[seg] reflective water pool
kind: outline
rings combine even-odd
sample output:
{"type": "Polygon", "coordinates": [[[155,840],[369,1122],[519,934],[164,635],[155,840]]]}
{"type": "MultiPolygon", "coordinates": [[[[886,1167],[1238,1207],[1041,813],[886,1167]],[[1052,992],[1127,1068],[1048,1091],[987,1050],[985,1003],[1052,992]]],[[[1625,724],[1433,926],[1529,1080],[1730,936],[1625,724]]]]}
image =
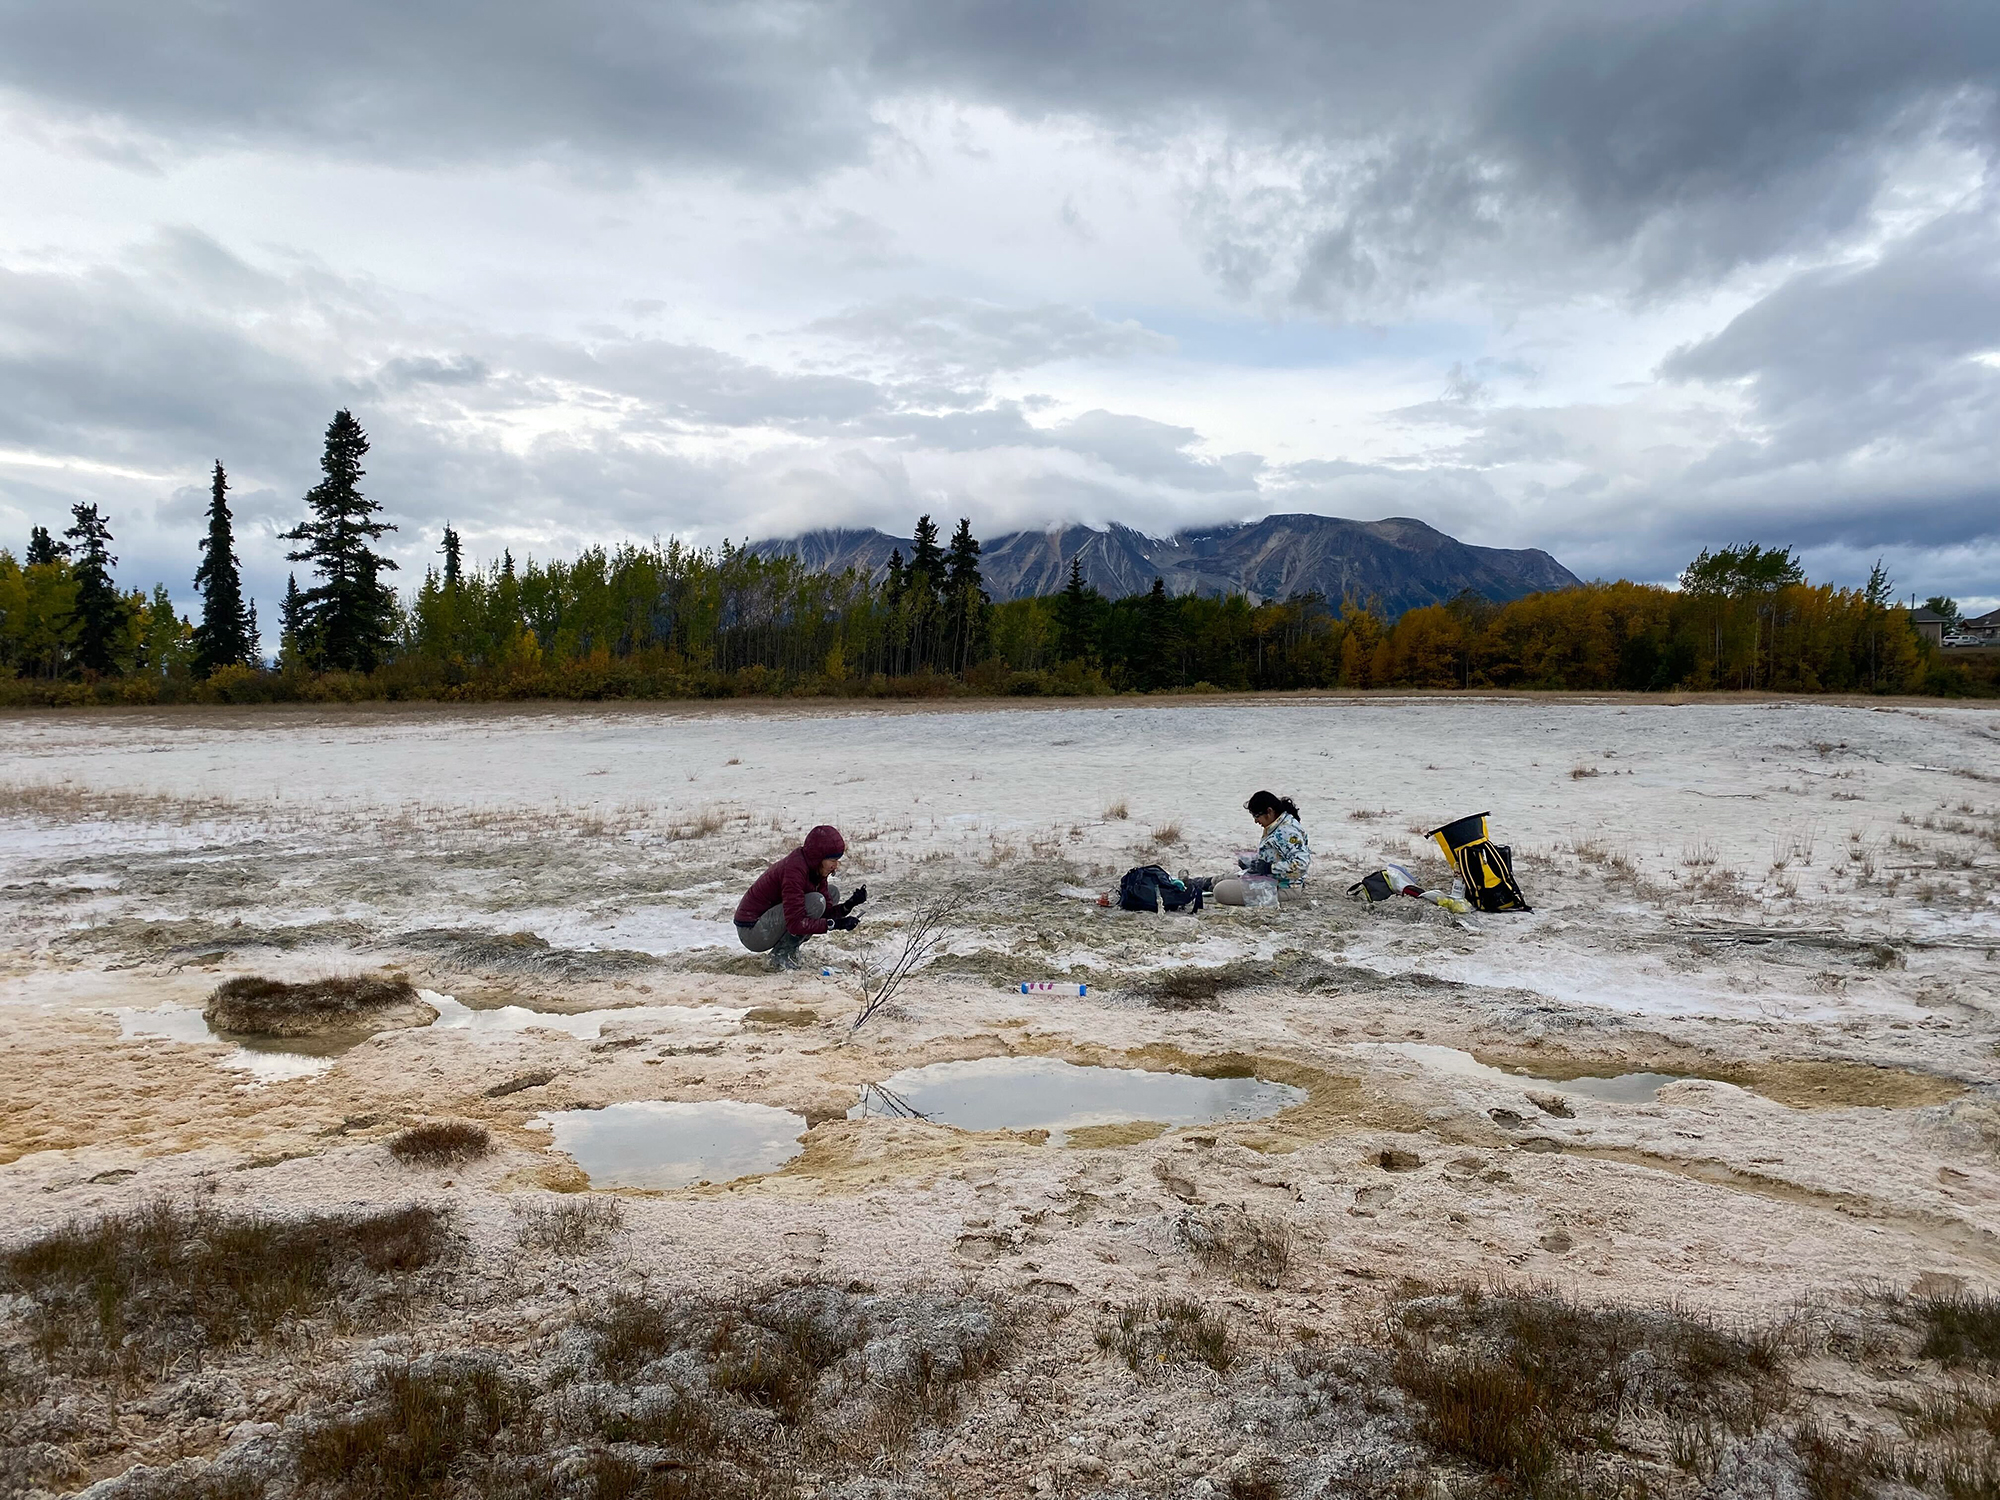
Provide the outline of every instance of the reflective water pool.
{"type": "Polygon", "coordinates": [[[592,1186],[671,1190],[703,1182],[718,1183],[773,1170],[798,1155],[808,1123],[796,1114],[767,1106],[731,1101],[685,1102],[639,1101],[613,1104],[597,1110],[574,1110],[546,1113],[537,1118],[553,1132],[553,1149],[571,1157],[590,1179],[592,1186]]]}
{"type": "Polygon", "coordinates": [[[258,1083],[312,1076],[329,1070],[337,1057],[360,1039],[352,1036],[334,1040],[221,1037],[210,1028],[199,1008],[164,1005],[153,1009],[121,1008],[107,1012],[119,1019],[121,1040],[155,1038],[184,1043],[227,1043],[231,1051],[217,1059],[220,1066],[246,1072],[258,1083]]]}
{"type": "Polygon", "coordinates": [[[1057,1144],[1073,1129],[1141,1121],[1173,1125],[1263,1119],[1306,1100],[1303,1089],[1255,1078],[1212,1079],[1183,1074],[1086,1066],[1042,1058],[990,1058],[928,1065],[896,1073],[865,1089],[863,1097],[847,1114],[852,1120],[879,1117],[922,1118],[968,1130],[1047,1129],[1057,1144]]]}

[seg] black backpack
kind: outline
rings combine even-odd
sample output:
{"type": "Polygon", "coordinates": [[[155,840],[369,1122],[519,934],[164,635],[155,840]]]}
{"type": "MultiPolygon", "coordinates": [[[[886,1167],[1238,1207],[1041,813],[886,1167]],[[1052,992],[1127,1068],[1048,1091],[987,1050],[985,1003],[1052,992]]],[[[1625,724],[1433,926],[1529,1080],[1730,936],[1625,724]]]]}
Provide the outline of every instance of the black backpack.
{"type": "Polygon", "coordinates": [[[1487,822],[1489,812],[1466,816],[1430,831],[1429,836],[1435,840],[1451,862],[1465,888],[1465,897],[1478,911],[1489,913],[1532,910],[1514,876],[1510,847],[1491,842],[1487,822]]]}
{"type": "Polygon", "coordinates": [[[1122,910],[1156,912],[1162,909],[1172,912],[1191,907],[1192,913],[1203,910],[1203,892],[1178,879],[1157,864],[1129,869],[1120,881],[1118,905],[1122,910]]]}

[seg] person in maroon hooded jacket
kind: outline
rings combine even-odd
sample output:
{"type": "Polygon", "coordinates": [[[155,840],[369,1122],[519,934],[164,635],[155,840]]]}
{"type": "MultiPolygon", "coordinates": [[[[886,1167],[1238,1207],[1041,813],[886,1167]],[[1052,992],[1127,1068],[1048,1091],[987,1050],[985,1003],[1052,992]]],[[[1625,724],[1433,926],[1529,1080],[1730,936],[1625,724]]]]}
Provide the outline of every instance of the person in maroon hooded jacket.
{"type": "Polygon", "coordinates": [[[744,947],[754,953],[769,952],[773,970],[799,968],[798,949],[803,941],[830,929],[853,930],[860,919],[851,913],[868,897],[864,884],[843,902],[830,880],[846,850],[843,838],[836,828],[821,824],[807,834],[802,844],[768,867],[751,886],[735,910],[735,925],[744,947]]]}

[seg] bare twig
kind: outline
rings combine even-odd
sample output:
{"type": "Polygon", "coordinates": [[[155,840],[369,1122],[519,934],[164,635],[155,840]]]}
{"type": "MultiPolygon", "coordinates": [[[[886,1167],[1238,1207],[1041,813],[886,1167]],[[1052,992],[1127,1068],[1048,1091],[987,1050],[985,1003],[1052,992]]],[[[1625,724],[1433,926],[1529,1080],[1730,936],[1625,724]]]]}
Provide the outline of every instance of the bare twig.
{"type": "Polygon", "coordinates": [[[880,1084],[864,1084],[862,1105],[867,1114],[891,1118],[930,1120],[933,1114],[919,1109],[898,1093],[880,1084]]]}
{"type": "Polygon", "coordinates": [[[884,968],[865,959],[858,970],[862,1007],[849,1029],[855,1032],[875,1014],[889,1004],[904,981],[927,960],[948,935],[947,919],[959,902],[955,894],[946,893],[932,896],[912,913],[905,929],[903,946],[897,957],[884,968]]]}

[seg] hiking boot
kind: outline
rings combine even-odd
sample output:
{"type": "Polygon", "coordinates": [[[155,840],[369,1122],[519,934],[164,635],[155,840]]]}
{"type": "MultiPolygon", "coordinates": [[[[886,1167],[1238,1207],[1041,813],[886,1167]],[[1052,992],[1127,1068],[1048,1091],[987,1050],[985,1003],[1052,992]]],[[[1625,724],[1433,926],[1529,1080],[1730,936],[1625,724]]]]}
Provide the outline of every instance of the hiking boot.
{"type": "Polygon", "coordinates": [[[795,971],[801,968],[802,964],[798,955],[801,939],[788,935],[774,946],[770,954],[770,967],[773,972],[795,971]]]}

